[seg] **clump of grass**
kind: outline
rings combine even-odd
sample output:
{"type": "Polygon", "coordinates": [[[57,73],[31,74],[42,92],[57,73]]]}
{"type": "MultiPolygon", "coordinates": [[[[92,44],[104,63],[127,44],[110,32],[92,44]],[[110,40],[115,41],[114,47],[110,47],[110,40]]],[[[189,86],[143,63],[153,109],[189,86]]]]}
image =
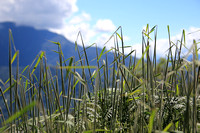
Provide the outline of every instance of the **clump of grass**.
{"type": "Polygon", "coordinates": [[[185,31],[183,30],[182,38],[175,44],[170,39],[170,30],[168,26],[169,40],[169,47],[166,59],[162,59],[158,62],[156,51],[157,25],[150,29],[148,24],[146,28],[142,33],[142,58],[136,58],[138,50],[133,50],[126,56],[124,52],[125,46],[123,40],[122,28],[120,27],[114,32],[108,41],[113,41],[114,47],[106,52],[105,46],[100,53],[96,52],[95,66],[91,66],[87,54],[88,47],[85,46],[80,32],[75,43],[75,46],[80,38],[83,48],[83,52],[76,47],[75,51],[78,52],[79,59],[72,57],[65,59],[60,42],[51,42],[58,47],[58,59],[57,66],[51,68],[47,63],[47,59],[44,51],[41,51],[30,66],[25,67],[20,74],[19,67],[19,52],[14,48],[15,53],[12,56],[12,43],[14,47],[14,41],[11,30],[9,30],[9,78],[0,88],[1,93],[0,97],[4,100],[0,110],[1,125],[0,132],[81,132],[157,132],[164,131],[195,132],[199,131],[200,115],[199,111],[200,107],[200,101],[198,91],[199,75],[198,48],[195,39],[188,53],[192,53],[193,57],[192,61],[187,60],[187,57],[181,57],[182,48],[185,43],[185,31]],[[154,50],[152,56],[150,50],[150,37],[154,32],[154,50]],[[15,76],[13,74],[12,65],[15,61],[17,65],[15,76]],[[112,51],[113,56],[113,60],[108,60],[107,54],[112,51]],[[55,75],[52,75],[52,70],[55,70],[55,75]],[[174,52],[171,50],[175,48],[174,52]]]}

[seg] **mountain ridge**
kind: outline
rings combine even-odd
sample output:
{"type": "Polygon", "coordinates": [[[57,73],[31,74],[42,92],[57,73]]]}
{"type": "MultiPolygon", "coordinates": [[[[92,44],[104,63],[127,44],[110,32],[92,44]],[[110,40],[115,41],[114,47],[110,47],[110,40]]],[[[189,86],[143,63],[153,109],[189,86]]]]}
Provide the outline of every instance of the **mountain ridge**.
{"type": "MultiPolygon", "coordinates": [[[[9,36],[8,32],[10,28],[11,29],[13,36],[16,49],[19,50],[19,64],[22,66],[30,65],[40,51],[45,51],[46,53],[48,64],[54,64],[55,66],[57,59],[58,61],[58,57],[57,53],[53,52],[55,50],[56,52],[57,48],[58,47],[51,42],[49,41],[60,42],[65,58],[70,58],[68,57],[75,56],[78,60],[78,55],[75,51],[75,44],[66,39],[65,37],[56,33],[51,32],[47,30],[39,30],[34,28],[30,26],[19,26],[12,22],[2,22],[4,23],[0,23],[0,49],[1,47],[0,53],[0,57],[4,57],[1,59],[0,66],[8,66],[8,52],[9,36]]],[[[87,54],[90,60],[95,58],[96,56],[96,48],[94,47],[89,47],[91,48],[87,49],[87,54]]],[[[100,53],[102,49],[98,48],[97,50],[99,54],[100,53]]],[[[111,58],[112,54],[108,52],[108,57],[111,58]]],[[[78,45],[79,50],[82,51],[82,47],[78,45]]]]}

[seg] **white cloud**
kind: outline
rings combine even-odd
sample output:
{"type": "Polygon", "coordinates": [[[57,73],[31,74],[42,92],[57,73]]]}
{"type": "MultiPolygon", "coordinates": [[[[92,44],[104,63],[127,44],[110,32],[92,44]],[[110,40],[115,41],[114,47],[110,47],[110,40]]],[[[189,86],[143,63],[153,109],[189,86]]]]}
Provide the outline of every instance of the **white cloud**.
{"type": "MultiPolygon", "coordinates": [[[[192,27],[187,30],[185,30],[185,37],[186,41],[185,45],[186,47],[183,46],[182,49],[182,56],[187,54],[188,53],[188,49],[192,46],[194,38],[197,42],[200,42],[200,28],[192,27]]],[[[156,47],[157,45],[156,52],[158,53],[156,53],[158,57],[164,57],[168,54],[169,44],[169,39],[167,38],[159,38],[161,39],[157,39],[157,43],[156,47]]],[[[132,49],[135,49],[137,50],[137,57],[141,57],[142,53],[142,44],[134,44],[132,47],[132,49]]],[[[171,41],[176,44],[178,40],[181,40],[182,32],[182,30],[180,33],[174,36],[171,36],[171,41]]],[[[154,46],[152,41],[150,41],[150,46],[151,52],[153,55],[153,51],[154,47],[153,49],[154,46]]],[[[131,50],[131,49],[126,49],[126,54],[128,54],[131,50]]],[[[173,47],[172,52],[174,53],[175,51],[175,47],[173,47]]],[[[178,45],[179,48],[180,44],[180,42],[178,45]]],[[[158,29],[158,33],[159,35],[159,31],[158,29]]]]}
{"type": "Polygon", "coordinates": [[[14,0],[0,0],[0,6],[1,4],[0,13],[1,22],[6,21],[13,21],[20,25],[28,25],[33,26],[37,28],[44,28],[42,29],[55,28],[62,27],[64,23],[65,19],[72,15],[73,13],[78,11],[78,7],[76,5],[76,0],[41,0],[14,0]]]}
{"type": "Polygon", "coordinates": [[[104,34],[99,35],[96,40],[97,46],[103,48],[105,45],[107,49],[111,49],[109,48],[114,47],[114,43],[113,43],[112,39],[108,42],[107,42],[109,39],[111,35],[107,33],[102,33],[104,34]]]}
{"type": "MultiPolygon", "coordinates": [[[[97,20],[95,24],[91,25],[91,15],[85,12],[79,13],[76,3],[77,0],[0,0],[0,6],[1,4],[0,13],[0,22],[10,21],[14,22],[18,25],[25,25],[32,26],[38,29],[47,29],[56,33],[64,35],[67,39],[73,42],[76,40],[78,32],[81,31],[86,46],[91,45],[91,43],[97,43],[98,47],[103,47],[103,45],[116,29],[116,27],[110,19],[101,19],[97,20]],[[78,12],[76,16],[74,16],[74,12],[78,12]]],[[[124,40],[128,40],[128,37],[124,37],[124,40]]],[[[109,49],[112,46],[108,46],[109,49]]]]}
{"type": "MultiPolygon", "coordinates": [[[[102,48],[103,48],[105,45],[107,50],[108,50],[115,47],[114,44],[114,38],[110,36],[112,36],[112,34],[104,33],[102,34],[101,34],[97,37],[96,41],[97,45],[98,46],[102,48]]],[[[123,36],[123,39],[125,43],[131,40],[130,39],[128,36],[127,36],[123,36]]]]}
{"type": "Polygon", "coordinates": [[[100,32],[114,32],[115,29],[116,31],[116,27],[110,19],[102,19],[98,20],[95,26],[95,29],[100,32]]]}
{"type": "Polygon", "coordinates": [[[32,26],[39,29],[47,29],[49,30],[63,35],[68,39],[73,42],[76,40],[78,32],[81,31],[82,34],[84,38],[84,41],[89,42],[90,39],[94,36],[96,32],[93,27],[92,28],[89,22],[91,19],[90,15],[84,12],[80,13],[76,16],[74,16],[74,13],[78,11],[78,6],[77,8],[76,1],[78,0],[23,0],[0,0],[0,4],[3,8],[0,8],[0,22],[10,21],[14,22],[18,25],[25,25],[32,26]]]}
{"type": "Polygon", "coordinates": [[[78,24],[86,21],[90,21],[91,20],[91,16],[88,14],[84,12],[83,13],[77,16],[74,16],[69,22],[69,24],[78,24]]]}
{"type": "MultiPolygon", "coordinates": [[[[142,56],[142,45],[138,43],[136,45],[135,43],[132,47],[128,48],[125,48],[125,54],[128,54],[133,50],[137,51],[136,52],[136,57],[139,58],[142,56]]],[[[135,53],[134,52],[134,54],[135,54],[135,53]]]]}
{"type": "MultiPolygon", "coordinates": [[[[186,30],[185,31],[185,41],[186,39],[185,45],[182,46],[182,53],[181,51],[182,56],[187,54],[189,52],[188,49],[190,49],[193,43],[193,40],[196,40],[198,43],[200,40],[199,41],[200,37],[200,28],[190,27],[192,28],[190,28],[186,30]]],[[[159,39],[158,42],[157,46],[158,55],[163,56],[165,55],[163,53],[167,54],[169,52],[167,51],[169,48],[169,40],[167,39],[159,39]]],[[[178,39],[180,42],[181,40],[182,34],[182,30],[180,33],[176,35],[171,37],[171,41],[176,44],[177,44],[178,39]]],[[[172,51],[174,54],[175,50],[175,47],[173,47],[172,51]]],[[[180,47],[180,43],[178,43],[178,47],[180,47]]]]}
{"type": "Polygon", "coordinates": [[[51,28],[50,31],[56,32],[56,33],[64,35],[66,38],[72,42],[75,42],[77,38],[78,33],[81,32],[84,41],[86,46],[89,45],[90,45],[91,41],[90,43],[91,38],[95,36],[96,34],[96,33],[89,23],[91,19],[91,16],[88,14],[84,12],[76,16],[73,16],[67,23],[66,21],[62,28],[51,28]]]}
{"type": "Polygon", "coordinates": [[[126,42],[127,41],[131,41],[131,38],[127,36],[123,36],[123,40],[126,42]]]}
{"type": "MultiPolygon", "coordinates": [[[[104,22],[103,22],[104,24],[108,22],[108,25],[112,24],[112,31],[109,26],[109,28],[108,29],[105,25],[104,30],[102,27],[101,30],[98,28],[97,29],[97,24],[100,28],[100,24],[102,20],[103,19],[98,20],[95,25],[91,25],[90,23],[91,19],[91,16],[88,14],[84,12],[76,16],[74,16],[68,21],[70,22],[66,22],[65,26],[61,27],[63,28],[55,29],[50,29],[50,30],[58,33],[63,35],[68,39],[73,42],[77,39],[77,35],[79,31],[80,31],[82,35],[86,46],[88,46],[92,44],[92,43],[96,43],[98,47],[99,47],[103,48],[105,43],[116,29],[115,30],[115,25],[113,24],[111,20],[107,20],[104,22]]],[[[128,40],[130,38],[126,37],[124,39],[128,40]]],[[[112,46],[107,46],[107,48],[110,48],[112,46]]]]}
{"type": "Polygon", "coordinates": [[[86,44],[87,45],[91,45],[87,43],[90,43],[90,39],[96,35],[95,30],[94,32],[89,23],[84,22],[76,24],[72,24],[66,23],[62,28],[58,29],[50,29],[50,30],[59,34],[61,34],[65,36],[66,38],[72,42],[75,42],[77,38],[77,36],[79,32],[80,31],[83,37],[83,39],[86,44]]]}

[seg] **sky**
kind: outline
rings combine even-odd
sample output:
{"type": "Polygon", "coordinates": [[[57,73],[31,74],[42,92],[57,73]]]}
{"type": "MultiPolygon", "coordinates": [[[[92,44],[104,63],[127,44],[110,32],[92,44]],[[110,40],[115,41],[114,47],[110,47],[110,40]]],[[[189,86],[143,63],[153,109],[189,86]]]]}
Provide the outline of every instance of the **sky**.
{"type": "MultiPolygon", "coordinates": [[[[169,25],[170,29],[171,38],[174,43],[181,38],[182,30],[186,30],[186,45],[188,49],[194,40],[200,41],[200,8],[199,10],[200,0],[167,0],[163,1],[159,0],[126,0],[122,1],[116,0],[48,0],[0,0],[0,22],[4,22],[9,21],[14,22],[18,25],[23,25],[32,26],[38,29],[46,29],[50,31],[55,32],[64,36],[70,41],[75,42],[78,32],[80,31],[86,46],[96,43],[98,47],[103,48],[105,45],[107,49],[112,48],[113,42],[105,44],[105,43],[119,26],[122,27],[124,42],[125,46],[131,46],[131,48],[126,49],[124,53],[128,54],[132,50],[136,50],[138,56],[141,56],[142,31],[148,23],[151,28],[157,24],[157,52],[158,56],[165,56],[167,52],[166,52],[169,46],[167,25],[169,25]]],[[[184,52],[187,52],[186,48],[184,52]]],[[[152,44],[151,48],[153,48],[152,44]]]]}

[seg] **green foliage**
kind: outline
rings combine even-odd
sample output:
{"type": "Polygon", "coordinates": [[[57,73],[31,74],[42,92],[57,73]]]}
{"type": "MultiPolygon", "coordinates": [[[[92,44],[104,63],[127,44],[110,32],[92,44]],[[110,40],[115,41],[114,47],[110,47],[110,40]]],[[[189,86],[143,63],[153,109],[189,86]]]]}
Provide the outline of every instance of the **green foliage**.
{"type": "Polygon", "coordinates": [[[100,53],[96,53],[96,58],[92,61],[96,61],[96,66],[90,66],[86,50],[95,44],[95,43],[85,48],[81,33],[79,33],[75,42],[75,50],[79,56],[78,60],[73,57],[65,59],[60,43],[51,41],[59,47],[56,51],[59,58],[58,65],[52,68],[57,72],[53,72],[47,64],[47,61],[44,50],[38,55],[30,66],[26,66],[19,74],[19,64],[17,64],[16,72],[13,75],[12,65],[15,60],[18,60],[19,53],[16,49],[12,57],[11,43],[15,46],[11,30],[9,33],[10,39],[9,78],[4,84],[1,79],[0,96],[3,100],[0,110],[0,132],[7,132],[81,132],[85,133],[96,132],[164,132],[196,132],[200,131],[199,127],[200,119],[200,101],[198,91],[199,78],[200,68],[198,58],[198,42],[194,41],[194,46],[189,50],[187,55],[193,53],[193,61],[188,61],[186,57],[181,57],[181,48],[185,43],[185,30],[183,33],[179,47],[170,40],[170,30],[168,25],[169,43],[168,56],[165,58],[160,58],[157,63],[156,50],[157,25],[150,29],[148,24],[146,28],[142,33],[142,57],[138,59],[136,57],[138,51],[133,50],[125,56],[124,49],[129,46],[124,46],[121,26],[114,32],[106,43],[114,39],[114,48],[107,51],[105,46],[100,53]],[[152,33],[154,33],[154,50],[152,55],[150,55],[150,44],[149,40],[153,40],[152,33]],[[84,50],[80,52],[77,46],[77,39],[80,39],[84,50]],[[113,60],[108,62],[107,56],[108,52],[112,52],[113,56],[113,60]],[[172,55],[172,48],[176,46],[176,51],[172,55]],[[132,54],[135,54],[134,60],[132,54]],[[8,118],[4,119],[7,114],[8,118]]]}

